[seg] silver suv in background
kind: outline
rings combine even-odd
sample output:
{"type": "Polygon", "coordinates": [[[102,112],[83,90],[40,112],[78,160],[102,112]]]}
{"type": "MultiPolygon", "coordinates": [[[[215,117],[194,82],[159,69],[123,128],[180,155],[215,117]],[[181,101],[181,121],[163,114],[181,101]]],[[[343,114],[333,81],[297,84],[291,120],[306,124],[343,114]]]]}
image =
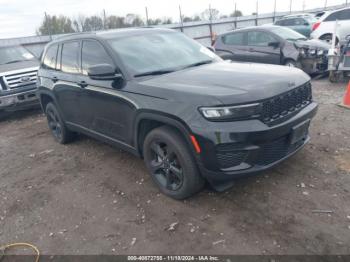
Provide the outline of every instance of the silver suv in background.
{"type": "Polygon", "coordinates": [[[36,88],[37,72],[39,64],[38,59],[30,52],[22,46],[0,46],[0,116],[1,116],[13,111],[30,108],[38,105],[38,100],[36,96],[36,88]]]}

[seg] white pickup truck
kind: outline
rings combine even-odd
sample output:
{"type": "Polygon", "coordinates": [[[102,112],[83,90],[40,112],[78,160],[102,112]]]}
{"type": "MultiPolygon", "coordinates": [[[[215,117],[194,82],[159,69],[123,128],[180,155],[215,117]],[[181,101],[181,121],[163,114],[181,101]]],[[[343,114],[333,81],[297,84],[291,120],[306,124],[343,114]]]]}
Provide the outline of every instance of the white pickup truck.
{"type": "Polygon", "coordinates": [[[0,116],[16,110],[27,109],[38,105],[38,100],[36,96],[36,88],[37,72],[39,65],[38,59],[30,52],[22,46],[0,46],[0,116]]]}

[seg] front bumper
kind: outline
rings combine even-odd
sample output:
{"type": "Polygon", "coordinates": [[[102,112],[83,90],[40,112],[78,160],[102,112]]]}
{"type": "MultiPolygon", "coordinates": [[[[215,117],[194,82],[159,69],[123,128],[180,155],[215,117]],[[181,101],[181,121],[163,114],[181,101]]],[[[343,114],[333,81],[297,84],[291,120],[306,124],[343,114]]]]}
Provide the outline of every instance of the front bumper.
{"type": "Polygon", "coordinates": [[[308,57],[300,58],[300,61],[303,71],[307,73],[307,74],[311,74],[324,73],[328,68],[328,60],[327,56],[324,56],[320,57],[308,57]]]}
{"type": "Polygon", "coordinates": [[[220,186],[243,176],[247,176],[271,168],[296,153],[309,141],[308,130],[308,125],[303,136],[292,144],[291,139],[293,128],[303,123],[308,123],[315,115],[318,107],[316,103],[311,103],[291,118],[280,124],[273,126],[268,126],[257,120],[240,121],[238,122],[209,124],[206,133],[197,136],[202,148],[202,152],[198,161],[200,170],[202,174],[216,189],[220,190],[220,186]]]}
{"type": "Polygon", "coordinates": [[[39,101],[36,95],[36,88],[32,88],[34,89],[23,91],[17,92],[17,93],[12,91],[12,92],[8,94],[4,94],[0,95],[0,110],[2,111],[6,111],[10,112],[20,110],[32,108],[39,106],[39,101]]]}

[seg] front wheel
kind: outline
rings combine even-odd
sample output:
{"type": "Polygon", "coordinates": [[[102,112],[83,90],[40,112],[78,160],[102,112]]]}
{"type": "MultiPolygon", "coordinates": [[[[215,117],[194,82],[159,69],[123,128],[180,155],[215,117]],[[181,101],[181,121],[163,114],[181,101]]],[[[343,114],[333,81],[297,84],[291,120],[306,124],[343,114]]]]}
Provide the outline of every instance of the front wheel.
{"type": "Polygon", "coordinates": [[[299,67],[296,61],[289,59],[290,60],[286,60],[284,64],[284,65],[289,67],[298,68],[299,67]]]}
{"type": "Polygon", "coordinates": [[[165,126],[152,130],[146,137],[143,148],[144,160],[153,180],[155,183],[165,195],[178,200],[184,199],[189,197],[200,191],[203,187],[205,183],[199,172],[191,153],[182,136],[175,130],[166,126],[165,126]]]}

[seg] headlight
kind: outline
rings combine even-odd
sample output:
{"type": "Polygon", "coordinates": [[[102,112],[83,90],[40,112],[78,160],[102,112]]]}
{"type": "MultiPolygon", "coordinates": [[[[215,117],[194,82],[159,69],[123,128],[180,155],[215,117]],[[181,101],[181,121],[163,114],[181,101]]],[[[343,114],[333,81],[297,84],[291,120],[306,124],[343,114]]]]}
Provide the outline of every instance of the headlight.
{"type": "Polygon", "coordinates": [[[309,52],[310,55],[316,55],[317,51],[316,49],[310,49],[309,52]]]}
{"type": "Polygon", "coordinates": [[[325,51],[323,50],[318,50],[317,53],[317,55],[321,56],[322,55],[323,55],[325,51]]]}
{"type": "Polygon", "coordinates": [[[261,111],[261,104],[257,103],[253,104],[243,105],[236,106],[220,107],[203,107],[199,108],[200,111],[204,117],[210,120],[234,120],[241,119],[254,118],[258,117],[261,111]]]}

